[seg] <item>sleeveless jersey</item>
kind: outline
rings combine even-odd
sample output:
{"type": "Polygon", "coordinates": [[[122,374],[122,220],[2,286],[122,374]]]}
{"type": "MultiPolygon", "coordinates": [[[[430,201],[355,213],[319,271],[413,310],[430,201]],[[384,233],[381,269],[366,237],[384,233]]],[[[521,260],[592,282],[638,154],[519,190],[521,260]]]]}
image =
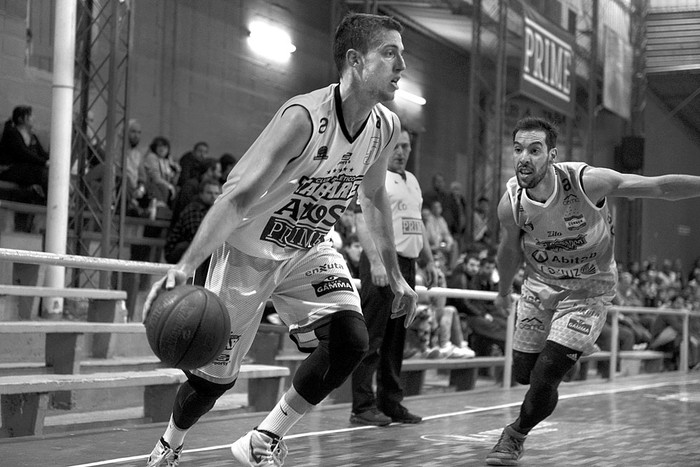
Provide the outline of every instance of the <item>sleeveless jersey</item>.
{"type": "Polygon", "coordinates": [[[397,253],[408,258],[417,258],[423,246],[423,223],[421,215],[422,195],[419,184],[414,175],[409,172],[405,172],[406,180],[398,173],[387,171],[385,185],[391,206],[393,229],[397,253]]]}
{"type": "MultiPolygon", "coordinates": [[[[306,94],[297,96],[284,103],[260,137],[273,130],[286,110],[293,106],[300,106],[308,111],[313,128],[310,139],[302,153],[290,161],[269,188],[250,208],[243,221],[227,240],[231,246],[252,256],[280,260],[287,259],[302,249],[308,249],[321,242],[354,197],[368,169],[378,158],[390,141],[394,131],[394,114],[381,104],[375,105],[365,123],[354,137],[347,133],[342,114],[339,85],[335,84],[306,94]]],[[[223,188],[222,199],[257,161],[254,153],[238,162],[223,188]]]]}
{"type": "Polygon", "coordinates": [[[614,243],[612,218],[605,199],[601,208],[594,205],[584,191],[581,183],[583,172],[588,165],[580,162],[553,163],[556,176],[555,190],[546,202],[542,203],[529,199],[526,190],[519,187],[515,176],[508,181],[507,188],[515,221],[522,231],[521,244],[524,253],[526,276],[556,287],[572,290],[589,290],[592,297],[613,290],[617,279],[616,264],[614,260],[614,243]]]}

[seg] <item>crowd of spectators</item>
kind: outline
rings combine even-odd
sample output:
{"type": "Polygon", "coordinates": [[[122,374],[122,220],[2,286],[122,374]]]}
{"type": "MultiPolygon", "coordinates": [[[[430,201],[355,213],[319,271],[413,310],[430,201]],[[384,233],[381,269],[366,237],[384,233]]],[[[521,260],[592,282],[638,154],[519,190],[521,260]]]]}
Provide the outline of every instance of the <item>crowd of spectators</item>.
{"type": "MultiPolygon", "coordinates": [[[[202,141],[195,143],[192,149],[177,159],[172,158],[169,138],[156,135],[146,148],[141,143],[141,125],[135,120],[129,120],[127,131],[126,166],[128,215],[154,217],[159,208],[165,210],[171,220],[164,255],[169,262],[175,262],[190,240],[215,196],[236,162],[236,157],[227,153],[218,158],[209,158],[209,145],[202,141]],[[177,223],[182,212],[187,214],[186,219],[177,223]]],[[[424,191],[423,219],[428,239],[441,272],[441,284],[452,288],[497,291],[498,275],[495,263],[495,237],[488,227],[490,219],[488,197],[479,198],[473,217],[473,233],[465,232],[467,208],[461,184],[455,181],[447,185],[442,174],[434,174],[431,189],[424,191]]],[[[502,354],[505,346],[506,316],[489,301],[449,298],[421,303],[420,312],[407,337],[406,356],[464,358],[462,357],[502,354]]],[[[659,307],[700,311],[700,257],[692,266],[690,274],[685,275],[680,261],[650,259],[618,267],[620,275],[615,304],[626,306],[659,307]]],[[[32,107],[18,105],[5,123],[0,141],[0,181],[12,182],[30,193],[30,202],[44,203],[47,191],[49,155],[35,134],[32,107]]],[[[671,356],[666,364],[671,367],[676,365],[682,333],[682,317],[675,315],[657,315],[646,313],[619,313],[619,348],[623,350],[642,349],[660,350],[671,356]]],[[[330,233],[335,246],[343,253],[351,270],[356,273],[361,247],[355,232],[355,212],[349,208],[330,233]]],[[[700,318],[690,317],[691,366],[700,364],[700,318]]],[[[597,343],[603,351],[611,347],[611,316],[597,343]]],[[[99,173],[99,164],[87,168],[99,173]]],[[[522,279],[522,270],[515,288],[522,279]]]]}

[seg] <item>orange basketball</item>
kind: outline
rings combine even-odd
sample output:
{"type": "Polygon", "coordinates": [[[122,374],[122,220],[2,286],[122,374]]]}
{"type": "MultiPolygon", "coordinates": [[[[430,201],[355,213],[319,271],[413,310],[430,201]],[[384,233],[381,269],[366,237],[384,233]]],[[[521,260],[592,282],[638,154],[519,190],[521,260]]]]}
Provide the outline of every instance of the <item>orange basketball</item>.
{"type": "Polygon", "coordinates": [[[228,312],[224,304],[216,294],[200,286],[188,285],[181,285],[160,293],[154,300],[144,323],[149,344],[155,355],[168,366],[185,370],[195,369],[209,364],[220,355],[229,341],[231,325],[228,312]]]}

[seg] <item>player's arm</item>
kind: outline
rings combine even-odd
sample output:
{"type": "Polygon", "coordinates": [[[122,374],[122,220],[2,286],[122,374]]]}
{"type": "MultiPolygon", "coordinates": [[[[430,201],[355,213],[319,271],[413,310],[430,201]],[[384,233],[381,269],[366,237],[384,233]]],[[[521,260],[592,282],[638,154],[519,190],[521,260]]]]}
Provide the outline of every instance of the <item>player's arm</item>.
{"type": "Polygon", "coordinates": [[[360,213],[356,217],[356,232],[364,252],[368,259],[370,266],[370,272],[373,284],[379,287],[383,287],[389,285],[386,269],[380,253],[375,245],[364,215],[360,213]]]}
{"type": "MultiPolygon", "coordinates": [[[[246,216],[251,206],[266,193],[269,188],[277,179],[289,161],[300,155],[309,141],[312,130],[312,124],[307,110],[299,106],[292,106],[285,111],[281,119],[270,123],[246,152],[229,176],[229,180],[235,179],[235,183],[227,183],[225,191],[210,208],[202,222],[190,246],[174,268],[179,272],[178,276],[189,277],[202,262],[211,255],[214,250],[225,242],[234,230],[246,216]]],[[[173,286],[169,276],[166,288],[173,286]]],[[[177,284],[185,280],[178,277],[177,284]]]]}
{"type": "Polygon", "coordinates": [[[591,200],[596,204],[607,196],[637,198],[654,198],[668,200],[678,200],[700,196],[700,176],[677,174],[672,174],[657,176],[645,176],[634,174],[621,173],[611,169],[596,167],[588,167],[584,170],[582,181],[584,189],[591,200]]]}
{"type": "Polygon", "coordinates": [[[400,125],[395,118],[395,133],[377,160],[368,170],[359,189],[358,195],[367,229],[386,270],[388,283],[395,295],[392,311],[392,319],[406,314],[405,327],[409,326],[415,317],[417,296],[407,283],[401,274],[396,255],[395,242],[393,232],[391,209],[385,187],[385,181],[389,154],[395,146],[400,132],[400,125]]]}
{"type": "Polygon", "coordinates": [[[498,296],[495,302],[496,306],[502,308],[510,308],[511,302],[511,289],[514,278],[523,261],[523,254],[520,241],[521,233],[521,228],[516,224],[513,214],[510,198],[506,192],[501,199],[498,206],[498,216],[501,227],[501,238],[498,247],[496,258],[497,267],[500,278],[498,286],[498,296]]]}

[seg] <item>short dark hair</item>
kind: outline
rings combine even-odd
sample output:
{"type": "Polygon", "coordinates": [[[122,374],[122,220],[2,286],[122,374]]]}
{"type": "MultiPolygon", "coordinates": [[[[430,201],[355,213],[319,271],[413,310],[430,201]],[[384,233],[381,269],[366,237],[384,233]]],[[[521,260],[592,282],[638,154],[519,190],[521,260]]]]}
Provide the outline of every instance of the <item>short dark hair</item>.
{"type": "Polygon", "coordinates": [[[209,145],[208,143],[203,141],[198,141],[200,142],[195,143],[193,147],[193,149],[195,149],[200,146],[203,146],[209,149],[209,145]]]}
{"type": "Polygon", "coordinates": [[[516,134],[520,131],[528,131],[539,130],[545,132],[545,142],[548,149],[556,148],[557,144],[558,130],[555,124],[543,118],[528,116],[530,117],[525,117],[519,120],[516,124],[513,131],[513,141],[514,143],[516,134]]]}
{"type": "Polygon", "coordinates": [[[198,167],[199,169],[199,174],[200,178],[204,174],[211,169],[216,167],[216,164],[220,164],[218,160],[211,158],[204,158],[200,163],[198,167]]]}
{"type": "Polygon", "coordinates": [[[19,125],[25,122],[26,118],[32,114],[32,106],[27,106],[21,105],[17,106],[13,109],[12,116],[12,121],[14,125],[19,125]]]}
{"type": "Polygon", "coordinates": [[[403,26],[398,21],[391,17],[387,16],[359,13],[348,13],[341,21],[336,30],[333,49],[334,59],[337,70],[341,75],[345,64],[347,50],[354,49],[364,54],[368,52],[378,32],[382,30],[395,30],[402,34],[403,26]]]}
{"type": "Polygon", "coordinates": [[[170,151],[170,141],[166,138],[162,136],[158,136],[154,138],[149,146],[150,151],[154,153],[156,152],[156,150],[157,146],[162,145],[167,146],[170,151]]]}
{"type": "Polygon", "coordinates": [[[234,166],[237,162],[236,158],[231,154],[229,153],[224,153],[219,159],[219,161],[221,165],[222,170],[229,165],[234,166]]]}

